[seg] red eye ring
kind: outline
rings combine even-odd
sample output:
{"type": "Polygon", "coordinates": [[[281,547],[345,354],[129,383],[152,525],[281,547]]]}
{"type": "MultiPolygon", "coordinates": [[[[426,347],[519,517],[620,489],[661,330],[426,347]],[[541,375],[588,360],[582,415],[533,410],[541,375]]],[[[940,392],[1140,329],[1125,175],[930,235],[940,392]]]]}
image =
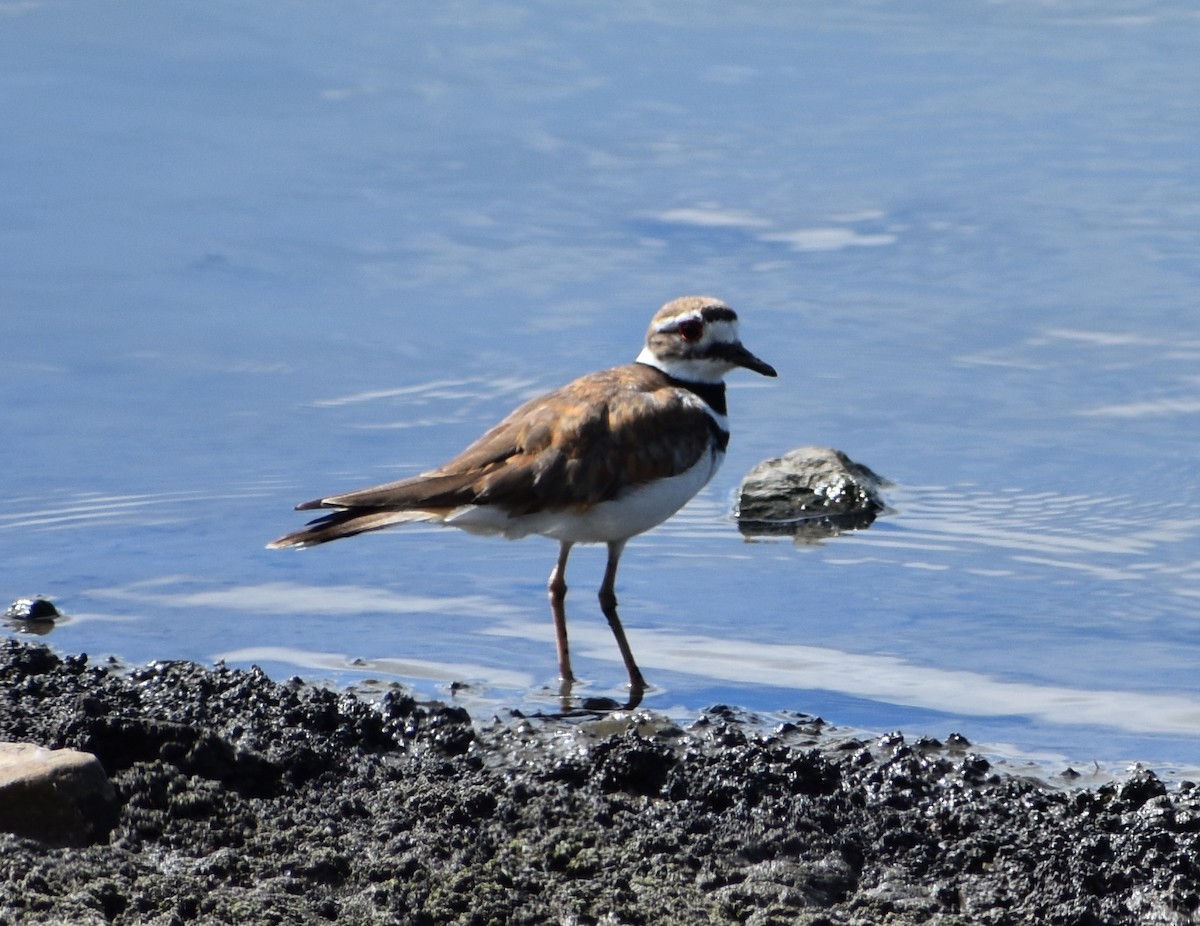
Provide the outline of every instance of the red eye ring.
{"type": "Polygon", "coordinates": [[[704,326],[702,321],[692,319],[683,321],[678,324],[677,329],[680,336],[684,341],[691,342],[698,341],[703,335],[704,326]]]}

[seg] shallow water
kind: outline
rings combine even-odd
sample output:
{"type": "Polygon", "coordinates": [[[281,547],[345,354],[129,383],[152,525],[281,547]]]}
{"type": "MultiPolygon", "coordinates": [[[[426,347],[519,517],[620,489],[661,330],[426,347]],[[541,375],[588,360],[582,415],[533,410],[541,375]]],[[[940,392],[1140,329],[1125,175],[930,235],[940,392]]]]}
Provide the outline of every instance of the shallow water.
{"type": "MultiPolygon", "coordinates": [[[[514,544],[421,527],[298,553],[264,551],[263,542],[302,523],[295,501],[418,472],[447,458],[525,397],[635,355],[650,313],[673,295],[712,291],[740,310],[746,344],[780,369],[777,381],[736,373],[729,384],[734,437],[723,471],[684,513],[629,545],[620,580],[622,616],[653,690],[646,704],[684,716],[718,700],[765,713],[801,710],[866,729],[961,734],[1013,756],[1114,769],[1133,759],[1182,773],[1199,767],[1200,415],[1200,166],[1195,152],[1198,15],[1183,3],[931,3],[922,7],[646,4],[625,12],[463,2],[434,13],[315,4],[281,13],[266,4],[34,2],[0,5],[0,91],[9,131],[0,152],[0,373],[8,493],[0,508],[0,592],[50,595],[69,616],[48,637],[57,648],[128,659],[220,659],[345,683],[397,679],[443,697],[455,681],[481,710],[555,704],[554,651],[544,588],[555,546],[535,538],[514,544]],[[894,481],[889,512],[869,529],[814,545],[742,540],[729,514],[740,476],[759,460],[808,443],[835,446],[894,481]]],[[[604,564],[601,550],[575,552],[569,610],[574,656],[587,693],[620,694],[624,671],[593,597],[604,564]]]]}

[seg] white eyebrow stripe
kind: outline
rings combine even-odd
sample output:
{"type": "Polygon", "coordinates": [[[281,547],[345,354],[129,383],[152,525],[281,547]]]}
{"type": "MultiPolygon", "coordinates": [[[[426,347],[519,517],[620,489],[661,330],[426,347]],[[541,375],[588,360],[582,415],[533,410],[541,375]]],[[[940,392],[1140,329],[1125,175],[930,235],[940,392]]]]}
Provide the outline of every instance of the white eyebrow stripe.
{"type": "Polygon", "coordinates": [[[656,333],[667,333],[677,330],[680,324],[691,321],[699,322],[705,325],[705,341],[725,343],[735,343],[739,340],[736,321],[721,320],[705,322],[699,312],[694,312],[672,317],[655,328],[656,333]]]}
{"type": "Polygon", "coordinates": [[[662,333],[676,330],[681,323],[692,321],[703,323],[703,318],[699,312],[692,312],[670,317],[655,327],[655,332],[662,333]]]}

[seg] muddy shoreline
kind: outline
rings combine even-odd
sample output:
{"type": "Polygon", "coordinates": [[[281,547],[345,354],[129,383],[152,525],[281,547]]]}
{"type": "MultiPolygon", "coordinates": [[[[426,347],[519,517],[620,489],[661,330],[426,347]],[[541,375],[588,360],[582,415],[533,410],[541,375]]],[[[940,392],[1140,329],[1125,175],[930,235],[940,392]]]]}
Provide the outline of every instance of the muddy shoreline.
{"type": "Polygon", "coordinates": [[[1094,789],[1053,789],[1033,780],[999,774],[967,745],[891,736],[871,742],[832,740],[814,718],[764,729],[716,707],[686,729],[650,712],[594,718],[470,718],[462,709],[389,694],[376,703],[324,688],[270,680],[261,672],[169,662],[124,672],[11,639],[0,642],[0,739],[85,750],[98,756],[115,786],[121,810],[108,838],[86,848],[52,849],[30,839],[0,834],[0,923],[529,923],[628,924],[1191,923],[1200,909],[1200,790],[1187,783],[1169,789],[1149,771],[1094,789]]]}

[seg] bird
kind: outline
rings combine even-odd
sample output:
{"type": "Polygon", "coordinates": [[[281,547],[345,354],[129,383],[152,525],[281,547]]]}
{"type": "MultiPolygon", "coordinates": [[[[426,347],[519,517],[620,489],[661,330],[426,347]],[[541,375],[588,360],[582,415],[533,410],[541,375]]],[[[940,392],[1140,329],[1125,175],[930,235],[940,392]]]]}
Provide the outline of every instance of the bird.
{"type": "Polygon", "coordinates": [[[721,299],[707,296],[686,296],[667,302],[653,317],[635,362],[587,374],[560,388],[525,402],[446,464],[411,478],[303,502],[295,510],[327,512],[302,528],[270,542],[268,548],[304,548],[409,522],[436,522],[472,532],[516,539],[535,533],[558,541],[559,552],[547,586],[555,630],[560,679],[568,688],[574,679],[570,661],[565,609],[567,561],[574,544],[607,544],[607,562],[598,598],[624,661],[635,704],[647,686],[627,641],[617,611],[615,584],[619,562],[627,541],[672,517],[710,481],[725,457],[729,434],[724,376],[739,367],[773,378],[777,370],[744,347],[739,338],[737,313],[721,299]]]}

